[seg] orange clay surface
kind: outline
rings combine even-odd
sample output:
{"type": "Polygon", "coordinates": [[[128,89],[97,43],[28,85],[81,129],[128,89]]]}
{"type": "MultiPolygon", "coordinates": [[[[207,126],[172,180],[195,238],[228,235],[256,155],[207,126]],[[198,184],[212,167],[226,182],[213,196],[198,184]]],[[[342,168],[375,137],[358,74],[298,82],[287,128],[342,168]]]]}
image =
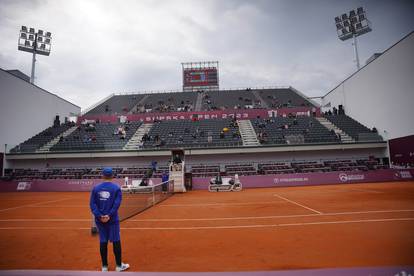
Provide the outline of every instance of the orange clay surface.
{"type": "MultiPolygon", "coordinates": [[[[177,194],[154,207],[121,223],[121,235],[124,261],[130,263],[132,271],[239,271],[371,266],[414,265],[414,182],[360,184],[254,189],[247,189],[240,192],[210,193],[206,191],[193,191],[183,194],[177,194]]],[[[22,193],[0,193],[0,269],[45,269],[100,270],[98,238],[90,236],[91,216],[88,206],[89,193],[80,192],[22,193]]],[[[110,245],[109,255],[110,269],[114,269],[114,259],[110,245]]]]}

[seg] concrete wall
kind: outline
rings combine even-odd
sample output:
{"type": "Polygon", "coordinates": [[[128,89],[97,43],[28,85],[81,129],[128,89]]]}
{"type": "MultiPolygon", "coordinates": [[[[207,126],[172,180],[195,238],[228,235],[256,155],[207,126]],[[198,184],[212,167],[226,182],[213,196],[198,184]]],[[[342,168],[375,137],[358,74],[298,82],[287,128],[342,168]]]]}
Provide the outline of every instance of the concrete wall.
{"type": "Polygon", "coordinates": [[[7,144],[7,150],[13,147],[45,129],[53,124],[53,121],[56,115],[59,115],[62,123],[65,117],[69,117],[70,113],[80,114],[80,107],[25,81],[5,71],[0,69],[0,152],[4,152],[4,145],[7,144]]]}
{"type": "Polygon", "coordinates": [[[414,123],[412,122],[414,115],[414,33],[412,33],[387,50],[379,57],[361,69],[343,82],[322,98],[322,106],[330,103],[332,107],[342,104],[346,113],[369,128],[376,127],[380,135],[387,139],[391,139],[414,134],[414,123]]]}

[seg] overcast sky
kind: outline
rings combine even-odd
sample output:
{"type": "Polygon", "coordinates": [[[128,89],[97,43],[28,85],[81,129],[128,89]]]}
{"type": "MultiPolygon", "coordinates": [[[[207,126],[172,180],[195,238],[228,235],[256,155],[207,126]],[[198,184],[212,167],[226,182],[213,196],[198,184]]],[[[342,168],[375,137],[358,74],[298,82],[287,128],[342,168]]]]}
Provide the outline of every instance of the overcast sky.
{"type": "Polygon", "coordinates": [[[374,53],[383,51],[414,30],[414,1],[390,0],[386,1],[376,0],[256,0],[149,0],[123,1],[52,0],[24,1],[20,0],[0,0],[0,68],[20,70],[30,76],[31,64],[31,54],[17,50],[17,40],[21,25],[52,32],[52,51],[49,57],[39,56],[36,66],[36,84],[80,106],[84,109],[113,93],[134,92],[153,90],[182,90],[181,62],[219,60],[220,88],[276,86],[292,86],[309,96],[322,96],[356,70],[351,40],[343,42],[338,39],[334,22],[334,17],[362,5],[367,11],[367,15],[372,24],[373,31],[359,38],[360,59],[362,64],[374,53]]]}

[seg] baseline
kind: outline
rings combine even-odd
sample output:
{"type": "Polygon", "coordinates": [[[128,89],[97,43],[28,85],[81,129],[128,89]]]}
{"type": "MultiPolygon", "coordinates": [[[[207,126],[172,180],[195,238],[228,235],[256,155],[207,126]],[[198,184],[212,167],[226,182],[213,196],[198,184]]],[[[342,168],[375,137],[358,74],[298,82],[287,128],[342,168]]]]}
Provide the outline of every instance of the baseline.
{"type": "MultiPolygon", "coordinates": [[[[121,227],[122,230],[200,230],[223,229],[232,229],[255,228],[264,228],[287,227],[297,226],[320,225],[345,224],[360,223],[386,222],[407,221],[414,221],[414,217],[407,217],[405,218],[391,218],[377,219],[355,220],[324,221],[313,222],[297,223],[268,224],[246,225],[217,226],[186,227],[121,227]]],[[[0,230],[90,230],[90,227],[0,227],[0,230]]]]}

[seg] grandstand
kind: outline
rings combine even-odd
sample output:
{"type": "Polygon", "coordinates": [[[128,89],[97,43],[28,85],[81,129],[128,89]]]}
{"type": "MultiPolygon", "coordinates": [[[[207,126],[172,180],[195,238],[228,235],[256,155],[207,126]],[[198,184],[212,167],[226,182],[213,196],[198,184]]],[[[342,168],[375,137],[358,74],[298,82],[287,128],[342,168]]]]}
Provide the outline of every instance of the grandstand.
{"type": "Polygon", "coordinates": [[[340,144],[344,142],[335,130],[320,122],[325,116],[342,135],[351,136],[354,144],[369,142],[382,142],[382,138],[347,115],[318,115],[319,108],[292,89],[254,89],[215,91],[186,92],[122,95],[114,95],[79,118],[78,124],[68,133],[61,135],[66,129],[64,124],[62,128],[48,128],[13,149],[12,154],[44,152],[41,148],[48,143],[52,145],[45,150],[49,152],[104,151],[124,151],[129,149],[124,147],[137,132],[141,128],[141,135],[137,135],[134,149],[149,150],[162,150],[174,148],[205,148],[228,147],[237,148],[252,145],[245,141],[243,134],[250,131],[258,142],[255,146],[285,145],[340,144]],[[127,129],[125,136],[118,136],[116,130],[120,124],[127,129]],[[198,112],[192,110],[201,96],[203,109],[198,112]],[[120,115],[125,116],[126,124],[120,121],[120,115]],[[81,122],[91,122],[92,129],[88,129],[88,125],[81,122]],[[265,108],[266,105],[274,106],[274,109],[265,108]],[[265,99],[263,104],[258,98],[265,99]],[[244,120],[247,124],[241,124],[244,120]]]}
{"type": "Polygon", "coordinates": [[[186,156],[185,175],[184,183],[195,181],[195,187],[205,187],[205,179],[218,175],[231,176],[237,174],[243,177],[245,187],[254,186],[258,177],[283,174],[291,176],[304,173],[368,172],[385,169],[389,166],[385,159],[386,145],[382,138],[363,125],[344,114],[322,113],[319,106],[305,98],[293,88],[265,89],[248,89],[237,90],[182,92],[124,95],[113,95],[78,118],[77,123],[68,123],[48,128],[14,148],[8,155],[8,161],[11,165],[5,172],[6,180],[23,181],[63,180],[69,181],[92,180],[99,178],[101,168],[108,164],[116,168],[115,177],[121,181],[125,178],[139,179],[145,176],[150,162],[156,160],[160,168],[152,177],[159,178],[163,172],[168,172],[169,154],[176,149],[182,150],[186,156]],[[194,106],[200,106],[200,111],[194,111],[194,106]],[[246,162],[240,162],[240,155],[246,162]]]}

